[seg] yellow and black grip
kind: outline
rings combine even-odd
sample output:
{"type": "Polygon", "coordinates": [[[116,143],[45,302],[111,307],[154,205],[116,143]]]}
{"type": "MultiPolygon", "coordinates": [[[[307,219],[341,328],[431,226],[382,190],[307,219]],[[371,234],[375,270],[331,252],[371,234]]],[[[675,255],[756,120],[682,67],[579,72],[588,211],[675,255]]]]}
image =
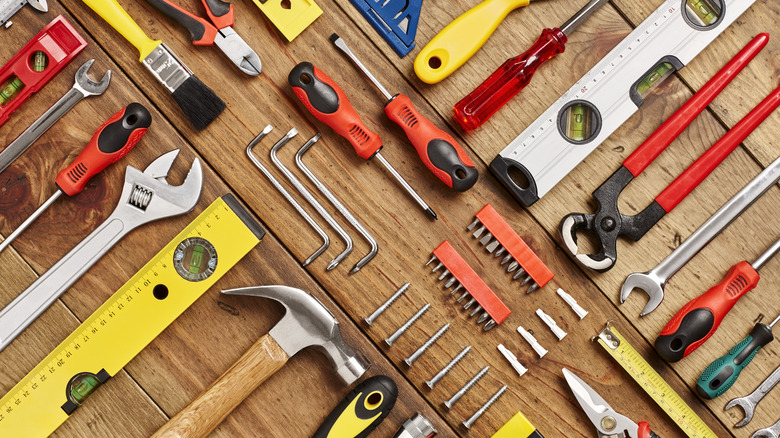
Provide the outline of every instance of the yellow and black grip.
{"type": "Polygon", "coordinates": [[[500,429],[490,438],[544,438],[521,412],[519,412],[514,416],[500,429]]]}
{"type": "Polygon", "coordinates": [[[365,380],[346,396],[334,409],[315,433],[312,438],[363,438],[368,436],[384,419],[389,413],[395,404],[398,393],[397,387],[393,380],[383,375],[378,375],[365,380]]]}

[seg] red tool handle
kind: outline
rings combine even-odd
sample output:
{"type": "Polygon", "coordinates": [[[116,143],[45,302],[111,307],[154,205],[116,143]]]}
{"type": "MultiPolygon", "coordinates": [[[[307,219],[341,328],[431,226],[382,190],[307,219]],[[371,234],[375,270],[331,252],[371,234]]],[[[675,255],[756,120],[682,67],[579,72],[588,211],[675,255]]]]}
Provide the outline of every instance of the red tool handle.
{"type": "Polygon", "coordinates": [[[623,161],[623,165],[636,177],[643,172],[650,163],[655,160],[658,156],[714,99],[769,42],[769,34],[763,33],[758,35],[749,43],[680,108],[668,119],[627,158],[623,161]]]}
{"type": "Polygon", "coordinates": [[[177,5],[172,3],[167,0],[145,0],[159,11],[187,29],[190,34],[192,44],[204,46],[213,45],[218,30],[213,25],[203,18],[195,15],[177,5]]]}
{"type": "Polygon", "coordinates": [[[655,349],[663,358],[670,362],[676,362],[694,351],[715,333],[723,319],[741,297],[756,286],[760,277],[758,273],[749,263],[742,261],[733,266],[722,281],[698,297],[690,301],[678,311],[661,331],[655,343],[655,349]]]}
{"type": "Polygon", "coordinates": [[[219,0],[201,0],[206,9],[206,11],[211,20],[218,29],[222,29],[234,25],[234,7],[232,4],[219,0]]]}
{"type": "Polygon", "coordinates": [[[759,125],[780,105],[780,87],[778,87],[747,115],[730,130],[679,176],[660,194],[655,199],[662,208],[668,213],[675,207],[696,187],[759,125]]]}
{"type": "Polygon", "coordinates": [[[148,110],[142,105],[138,103],[131,103],[108,119],[95,133],[89,142],[75,160],[67,167],[58,173],[55,181],[60,190],[70,197],[81,192],[89,180],[108,166],[125,156],[138,142],[146,132],[151,123],[151,116],[148,110]]]}
{"type": "Polygon", "coordinates": [[[467,190],[475,184],[478,178],[478,172],[470,158],[458,143],[448,134],[439,128],[417,111],[408,97],[401,94],[391,99],[385,106],[385,110],[389,118],[402,128],[417,151],[422,161],[431,172],[448,186],[459,192],[467,190]]]}
{"type": "Polygon", "coordinates": [[[567,39],[566,35],[558,28],[544,30],[533,46],[521,55],[509,59],[472,92],[457,103],[454,108],[455,119],[464,130],[473,130],[480,126],[529,83],[537,68],[557,54],[564,52],[567,39]]]}
{"type": "Polygon", "coordinates": [[[329,126],[340,135],[348,140],[361,158],[368,159],[372,157],[381,149],[382,143],[379,135],[373,132],[366,127],[340,87],[327,75],[309,62],[302,62],[292,69],[288,77],[288,81],[296,95],[301,101],[307,110],[319,120],[329,126]]]}
{"type": "Polygon", "coordinates": [[[649,423],[645,421],[638,422],[638,438],[661,438],[653,432],[650,428],[649,423]]]}

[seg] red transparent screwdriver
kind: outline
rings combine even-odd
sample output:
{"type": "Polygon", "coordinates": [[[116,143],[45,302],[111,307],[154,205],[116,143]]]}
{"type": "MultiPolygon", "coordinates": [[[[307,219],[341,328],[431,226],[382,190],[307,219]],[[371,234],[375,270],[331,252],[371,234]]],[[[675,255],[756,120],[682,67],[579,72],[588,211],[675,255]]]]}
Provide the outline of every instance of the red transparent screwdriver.
{"type": "Polygon", "coordinates": [[[464,130],[472,130],[479,127],[529,83],[537,69],[548,60],[565,51],[565,45],[568,36],[608,0],[592,0],[559,28],[545,29],[532,47],[522,54],[509,59],[471,93],[459,101],[454,107],[455,119],[464,130]]]}
{"type": "Polygon", "coordinates": [[[151,115],[143,105],[136,103],[131,103],[112,116],[95,132],[90,141],[74,161],[70,165],[59,172],[55,180],[58,190],[46,201],[0,244],[0,253],[52,204],[64,193],[69,196],[73,196],[81,192],[91,178],[127,154],[137,143],[145,133],[151,122],[151,115]]]}
{"type": "Polygon", "coordinates": [[[478,178],[478,172],[468,155],[454,138],[439,128],[421,114],[413,105],[409,97],[402,94],[392,95],[354,54],[348,47],[343,39],[336,34],[332,34],[330,38],[331,42],[351,59],[355,64],[386,98],[385,111],[389,118],[402,128],[423,162],[432,173],[449,187],[459,192],[466,191],[476,183],[478,178]]]}

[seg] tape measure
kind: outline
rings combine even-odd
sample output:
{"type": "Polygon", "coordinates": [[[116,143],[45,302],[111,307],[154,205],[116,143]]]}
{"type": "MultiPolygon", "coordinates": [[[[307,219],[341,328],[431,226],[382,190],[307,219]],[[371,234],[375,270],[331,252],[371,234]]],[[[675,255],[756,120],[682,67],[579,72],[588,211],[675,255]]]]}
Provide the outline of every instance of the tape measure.
{"type": "Polygon", "coordinates": [[[689,438],[717,438],[717,436],[668,384],[625,339],[616,329],[608,324],[606,328],[601,331],[597,337],[598,341],[605,349],[651,397],[683,431],[689,438]]]}
{"type": "Polygon", "coordinates": [[[491,163],[491,170],[516,199],[525,206],[529,206],[547,193],[632,115],[636,112],[651,89],[675,71],[685,66],[756,1],[754,0],[667,0],[548,109],[507,146],[491,163]]]}
{"type": "Polygon", "coordinates": [[[114,294],[20,382],[0,400],[0,437],[45,437],[53,432],[103,383],[118,372],[258,243],[265,233],[231,194],[216,200],[114,294]]]}

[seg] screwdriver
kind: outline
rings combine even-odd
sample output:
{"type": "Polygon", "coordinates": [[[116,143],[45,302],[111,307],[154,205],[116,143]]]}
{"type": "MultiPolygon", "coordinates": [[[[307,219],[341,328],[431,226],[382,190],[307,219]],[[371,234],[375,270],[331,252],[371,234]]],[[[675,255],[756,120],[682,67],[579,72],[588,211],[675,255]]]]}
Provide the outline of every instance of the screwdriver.
{"type": "Polygon", "coordinates": [[[761,348],[773,340],[772,328],[780,319],[779,315],[773,322],[768,325],[759,322],[751,331],[748,337],[739,342],[724,356],[716,360],[705,369],[697,382],[697,391],[702,398],[713,399],[725,393],[736,381],[742,371],[752,360],[761,348]]]}
{"type": "Polygon", "coordinates": [[[347,98],[343,90],[326,74],[309,62],[301,62],[293,68],[288,77],[288,82],[296,95],[307,110],[319,120],[332,128],[340,135],[348,140],[360,157],[367,160],[375,156],[422,208],[434,219],[438,219],[436,214],[380,153],[382,142],[378,135],[367,128],[347,98]]]}
{"type": "Polygon", "coordinates": [[[722,281],[703,294],[684,305],[670,320],[660,333],[655,343],[655,348],[659,355],[670,362],[676,362],[694,351],[715,333],[724,318],[742,296],[751,290],[755,288],[760,278],[758,272],[780,249],[780,239],[773,244],[751,264],[745,261],[741,261],[733,266],[722,281]]]}
{"type": "Polygon", "coordinates": [[[59,172],[55,179],[55,183],[59,189],[0,244],[0,252],[4,250],[7,246],[64,193],[69,196],[73,196],[81,192],[92,177],[99,173],[109,165],[117,161],[127,154],[138,142],[151,124],[151,115],[145,107],[138,103],[131,103],[109,118],[94,134],[89,142],[77,157],[70,165],[59,172]]]}
{"type": "Polygon", "coordinates": [[[391,120],[402,128],[423,162],[433,174],[448,186],[458,192],[466,191],[474,185],[478,178],[478,172],[468,155],[450,135],[437,127],[414,108],[410,98],[402,94],[391,95],[388,91],[347,46],[343,39],[336,34],[332,34],[330,39],[333,44],[348,56],[380,91],[387,100],[385,104],[385,112],[391,120]]]}
{"type": "Polygon", "coordinates": [[[553,57],[565,51],[565,44],[569,35],[608,0],[590,0],[587,4],[565,23],[560,28],[544,29],[539,37],[532,47],[522,54],[509,59],[471,93],[459,101],[454,107],[455,119],[464,130],[473,130],[480,126],[529,83],[535,72],[540,66],[553,57]]]}

